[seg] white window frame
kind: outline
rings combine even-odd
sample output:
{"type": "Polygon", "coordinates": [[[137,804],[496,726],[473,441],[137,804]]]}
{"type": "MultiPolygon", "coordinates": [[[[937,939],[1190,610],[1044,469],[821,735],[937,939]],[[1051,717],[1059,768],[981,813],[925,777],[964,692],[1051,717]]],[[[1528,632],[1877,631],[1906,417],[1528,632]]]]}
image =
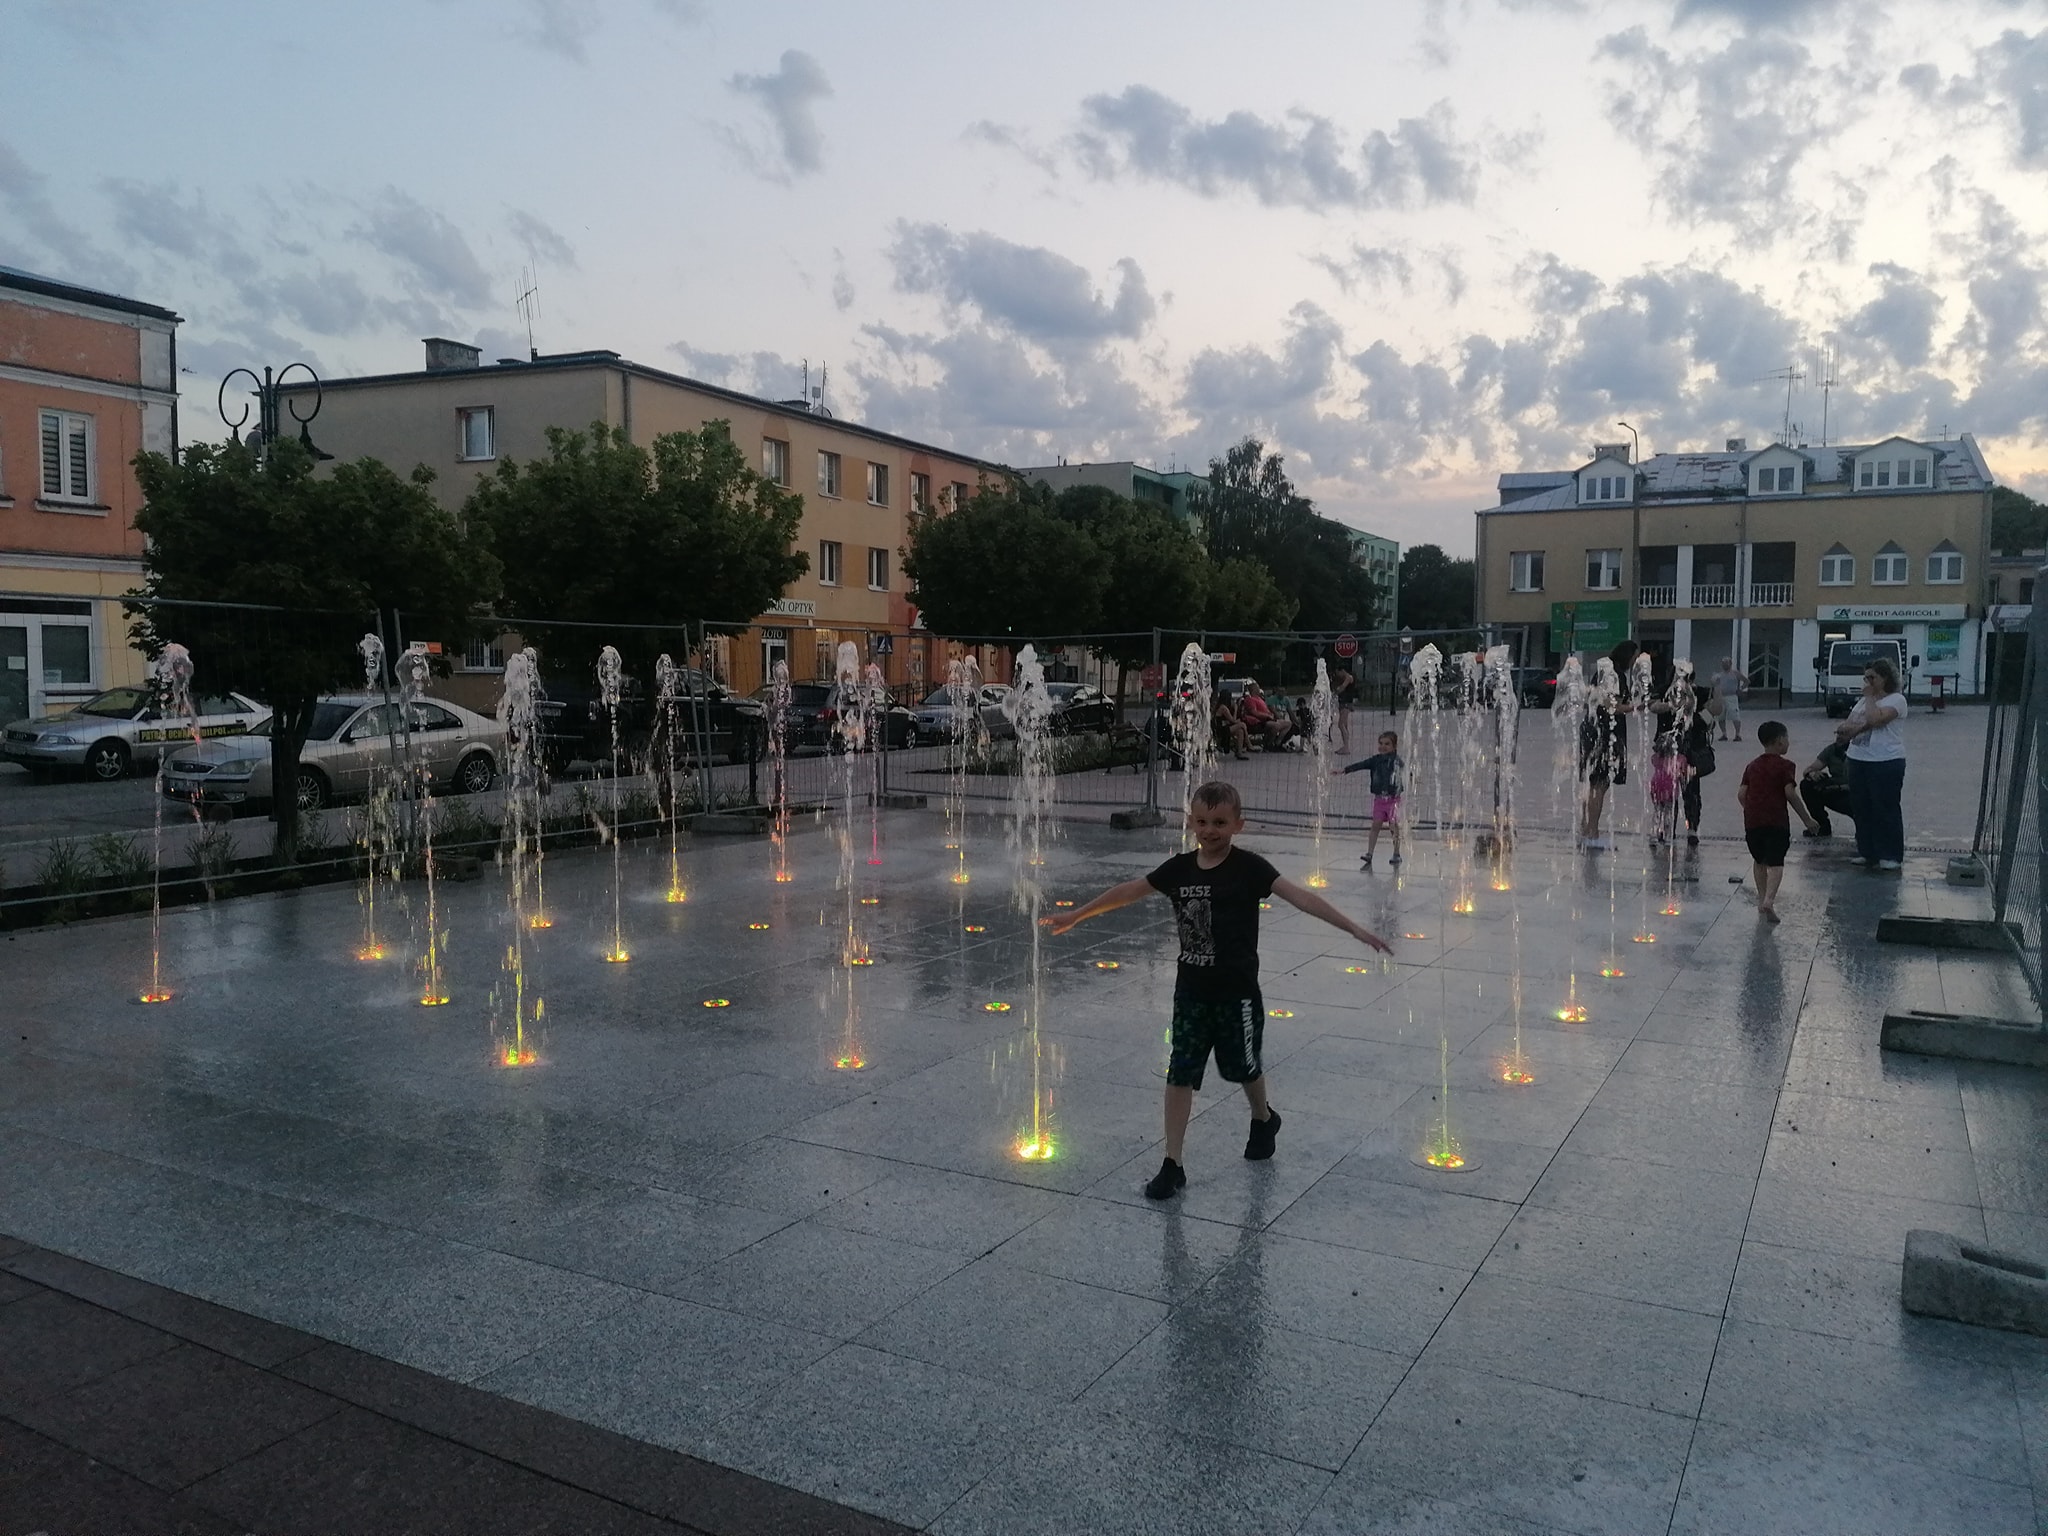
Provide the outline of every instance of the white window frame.
{"type": "Polygon", "coordinates": [[[468,642],[463,653],[461,670],[468,673],[503,673],[505,664],[502,639],[493,641],[473,640],[468,642]]]}
{"type": "Polygon", "coordinates": [[[870,546],[868,550],[868,588],[872,591],[888,592],[890,580],[890,551],[885,547],[870,546]]]}
{"type": "Polygon", "coordinates": [[[931,476],[927,473],[911,472],[909,476],[910,504],[911,511],[924,512],[932,510],[931,476]]]}
{"type": "Polygon", "coordinates": [[[1544,590],[1543,582],[1546,551],[1513,551],[1510,555],[1509,590],[1513,592],[1540,592],[1544,590]]]}
{"type": "Polygon", "coordinates": [[[867,501],[870,506],[887,507],[890,503],[889,464],[867,461],[867,501]]]}
{"type": "Polygon", "coordinates": [[[1926,560],[1926,583],[1932,585],[1961,584],[1964,580],[1964,554],[1958,550],[1942,551],[1937,550],[1929,553],[1926,560]],[[1938,568],[1943,574],[1937,574],[1938,568]]]}
{"type": "Polygon", "coordinates": [[[491,462],[496,460],[495,409],[493,405],[457,408],[458,428],[458,463],[491,462]],[[481,420],[484,430],[486,452],[479,454],[471,452],[470,430],[472,422],[481,420]]]}
{"type": "Polygon", "coordinates": [[[1912,484],[1915,488],[1930,484],[1931,474],[1931,462],[1925,455],[1912,460],[1912,484]]]}
{"type": "Polygon", "coordinates": [[[38,481],[39,499],[48,502],[88,505],[97,504],[96,421],[92,415],[58,409],[42,409],[38,415],[39,475],[38,481]],[[58,462],[54,465],[59,489],[51,490],[49,484],[52,468],[48,456],[48,436],[54,425],[57,434],[58,462]],[[79,466],[72,451],[74,441],[83,443],[83,485],[71,472],[79,466]]]}
{"type": "Polygon", "coordinates": [[[956,512],[962,509],[972,494],[972,488],[965,482],[954,481],[950,483],[951,510],[956,512]]]}
{"type": "Polygon", "coordinates": [[[841,541],[820,539],[819,544],[819,562],[818,579],[821,586],[839,586],[841,581],[843,558],[843,546],[841,541]]]}
{"type": "Polygon", "coordinates": [[[836,499],[840,497],[843,482],[841,455],[827,450],[818,450],[818,491],[820,495],[836,499]]]}
{"type": "Polygon", "coordinates": [[[1617,549],[1587,549],[1586,554],[1586,591],[1619,591],[1622,586],[1621,551],[1617,549]],[[1593,582],[1595,557],[1605,557],[1601,562],[1603,569],[1613,578],[1609,581],[1599,584],[1593,582]]]}
{"type": "Polygon", "coordinates": [[[762,471],[765,478],[779,487],[787,488],[789,484],[790,466],[790,445],[787,440],[764,437],[762,453],[762,471]]]}
{"type": "Polygon", "coordinates": [[[1848,586],[1854,584],[1856,558],[1851,552],[1822,554],[1820,561],[1819,584],[1823,586],[1848,586]],[[1840,568],[1840,574],[1830,576],[1830,567],[1838,564],[1840,568]]]}
{"type": "Polygon", "coordinates": [[[1907,585],[1910,579],[1910,558],[1904,551],[1881,551],[1873,557],[1871,585],[1907,585]]]}

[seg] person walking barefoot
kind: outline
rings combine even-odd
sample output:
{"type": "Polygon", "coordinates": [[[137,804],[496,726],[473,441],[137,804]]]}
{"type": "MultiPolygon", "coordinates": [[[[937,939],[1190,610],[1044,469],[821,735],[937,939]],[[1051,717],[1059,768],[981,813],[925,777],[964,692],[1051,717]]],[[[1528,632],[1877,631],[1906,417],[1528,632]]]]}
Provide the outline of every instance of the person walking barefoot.
{"type": "Polygon", "coordinates": [[[1197,847],[1167,860],[1147,876],[1119,883],[1050,925],[1055,935],[1065,935],[1082,921],[1161,893],[1174,905],[1180,942],[1164,1108],[1165,1157],[1158,1172],[1144,1187],[1146,1198],[1165,1201],[1186,1185],[1182,1150],[1195,1096],[1213,1051],[1219,1076],[1242,1087],[1253,1114],[1244,1158],[1263,1161],[1274,1154],[1282,1117],[1271,1107],[1261,1056],[1265,1010],[1260,992],[1257,943],[1259,902],[1270,894],[1348,933],[1374,949],[1391,954],[1389,943],[1344,915],[1321,896],[1285,878],[1265,859],[1233,844],[1244,827],[1240,797],[1233,785],[1214,780],[1195,789],[1187,822],[1197,847]]]}

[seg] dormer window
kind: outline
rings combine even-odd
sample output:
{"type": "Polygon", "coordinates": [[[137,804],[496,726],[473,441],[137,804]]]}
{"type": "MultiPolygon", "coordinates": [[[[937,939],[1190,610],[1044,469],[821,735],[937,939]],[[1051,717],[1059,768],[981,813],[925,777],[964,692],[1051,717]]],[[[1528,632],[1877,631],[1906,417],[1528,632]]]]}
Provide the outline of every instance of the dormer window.
{"type": "Polygon", "coordinates": [[[1819,581],[1822,586],[1845,586],[1854,584],[1855,557],[1838,541],[1821,557],[1819,581]]]}
{"type": "Polygon", "coordinates": [[[1902,488],[1927,487],[1931,482],[1931,457],[1924,453],[1890,458],[1865,458],[1859,462],[1857,485],[1859,489],[1902,488]]]}
{"type": "Polygon", "coordinates": [[[1581,500],[1589,502],[1627,500],[1630,494],[1629,476],[1625,474],[1614,475],[1594,474],[1588,473],[1581,478],[1582,493],[1581,500]]]}
{"type": "Polygon", "coordinates": [[[1960,584],[1964,578],[1964,555],[1951,541],[1944,539],[1927,557],[1926,581],[1931,584],[1960,584]]]}
{"type": "Polygon", "coordinates": [[[1880,585],[1902,585],[1908,582],[1908,558],[1904,550],[1895,542],[1888,541],[1877,553],[1872,562],[1872,583],[1880,585]]]}
{"type": "Polygon", "coordinates": [[[1796,492],[1798,488],[1798,478],[1797,465],[1758,467],[1753,472],[1755,494],[1787,494],[1796,492]]]}

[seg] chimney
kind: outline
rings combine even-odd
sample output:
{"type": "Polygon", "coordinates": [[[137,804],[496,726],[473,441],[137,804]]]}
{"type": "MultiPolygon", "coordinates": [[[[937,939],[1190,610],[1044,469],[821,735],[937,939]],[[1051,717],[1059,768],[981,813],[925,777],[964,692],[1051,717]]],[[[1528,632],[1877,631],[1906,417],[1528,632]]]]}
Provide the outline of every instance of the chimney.
{"type": "Polygon", "coordinates": [[[1630,462],[1631,456],[1630,450],[1631,445],[1627,443],[1614,443],[1610,444],[1594,444],[1593,457],[1597,459],[1605,457],[1615,458],[1625,463],[1630,462]]]}
{"type": "Polygon", "coordinates": [[[1725,442],[1725,451],[1733,453],[1747,452],[1746,438],[1727,438],[1725,442]]]}
{"type": "Polygon", "coordinates": [[[481,353],[480,348],[443,338],[424,338],[426,372],[437,372],[476,368],[480,365],[481,353]]]}

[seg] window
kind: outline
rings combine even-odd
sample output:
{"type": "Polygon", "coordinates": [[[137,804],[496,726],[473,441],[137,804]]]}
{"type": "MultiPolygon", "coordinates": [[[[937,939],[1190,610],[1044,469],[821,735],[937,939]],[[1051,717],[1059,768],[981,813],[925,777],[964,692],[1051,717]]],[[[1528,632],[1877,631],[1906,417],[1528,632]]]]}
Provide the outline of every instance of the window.
{"type": "Polygon", "coordinates": [[[1888,542],[1874,557],[1872,567],[1872,580],[1874,584],[1904,585],[1908,580],[1908,557],[1896,543],[1888,542]]]}
{"type": "Polygon", "coordinates": [[[1926,581],[1931,584],[1960,584],[1964,578],[1964,555],[1949,541],[1945,540],[1927,557],[1926,570],[1926,581]]]}
{"type": "Polygon", "coordinates": [[[504,669],[504,656],[501,643],[481,640],[471,640],[466,647],[463,660],[463,670],[470,671],[499,672],[504,669]]]}
{"type": "Polygon", "coordinates": [[[931,510],[931,479],[929,475],[914,472],[909,476],[911,510],[915,512],[923,512],[931,510]]]}
{"type": "Polygon", "coordinates": [[[1855,557],[1839,543],[1829,549],[1820,559],[1820,585],[1850,585],[1854,583],[1855,557]]]}
{"type": "Polygon", "coordinates": [[[839,454],[823,451],[818,453],[818,485],[819,493],[826,496],[836,497],[841,494],[841,460],[839,454]]]}
{"type": "Polygon", "coordinates": [[[1888,460],[1877,461],[1876,468],[1877,477],[1876,483],[1879,488],[1891,485],[1892,461],[1888,460]]]}
{"type": "Polygon", "coordinates": [[[1586,585],[1589,590],[1618,590],[1621,584],[1620,550],[1612,549],[1587,551],[1586,576],[1586,585]]]}
{"type": "Polygon", "coordinates": [[[1923,486],[1929,484],[1929,460],[1925,458],[1917,458],[1912,461],[1912,484],[1916,486],[1923,486]]]}
{"type": "Polygon", "coordinates": [[[1765,494],[1787,493],[1796,490],[1796,466],[1766,467],[1757,470],[1756,487],[1758,493],[1765,494]]]}
{"type": "Polygon", "coordinates": [[[2022,604],[2031,604],[2033,600],[2036,577],[2021,577],[2018,583],[2018,594],[2017,601],[2022,604]]]}
{"type": "Polygon", "coordinates": [[[91,684],[91,629],[85,625],[44,623],[41,627],[42,653],[42,686],[47,687],[82,686],[91,684]]]}
{"type": "Polygon", "coordinates": [[[887,548],[872,548],[868,549],[868,585],[871,590],[886,591],[889,586],[890,562],[890,553],[887,548]]]}
{"type": "Polygon", "coordinates": [[[466,408],[458,411],[460,430],[460,458],[465,461],[491,460],[495,458],[494,407],[466,408]]]}
{"type": "Polygon", "coordinates": [[[1630,493],[1629,477],[1625,475],[1589,475],[1582,479],[1582,501],[1599,501],[1627,499],[1630,493]]]}
{"type": "Polygon", "coordinates": [[[818,578],[822,585],[839,585],[841,573],[842,546],[839,541],[821,540],[819,547],[818,578]]]}
{"type": "Polygon", "coordinates": [[[1512,552],[1510,559],[1510,590],[1520,592],[1537,592],[1543,590],[1544,568],[1544,552],[1512,552]]]}
{"type": "Polygon", "coordinates": [[[971,493],[970,487],[965,482],[952,482],[950,488],[951,509],[957,511],[964,507],[971,493]]]}
{"type": "Polygon", "coordinates": [[[885,506],[889,505],[889,466],[871,462],[867,466],[867,498],[870,505],[885,506]]]}
{"type": "Polygon", "coordinates": [[[40,415],[42,461],[41,494],[46,498],[85,502],[94,502],[93,463],[93,419],[89,416],[69,412],[47,411],[40,415]]]}
{"type": "Polygon", "coordinates": [[[790,482],[790,448],[786,441],[768,438],[763,440],[762,453],[762,474],[775,485],[787,487],[790,482]]]}

